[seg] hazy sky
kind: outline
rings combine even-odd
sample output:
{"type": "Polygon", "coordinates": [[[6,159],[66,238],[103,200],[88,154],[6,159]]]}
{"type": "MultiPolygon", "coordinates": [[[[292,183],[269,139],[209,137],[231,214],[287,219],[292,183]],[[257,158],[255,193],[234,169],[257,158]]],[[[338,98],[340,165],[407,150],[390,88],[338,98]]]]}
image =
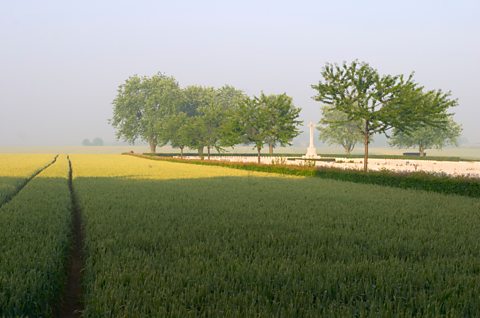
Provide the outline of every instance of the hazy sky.
{"type": "Polygon", "coordinates": [[[309,87],[321,78],[320,71],[325,62],[340,62],[357,58],[368,62],[382,73],[394,74],[416,72],[416,80],[429,88],[449,89],[459,100],[455,119],[464,126],[464,136],[472,143],[480,145],[480,0],[464,1],[367,1],[140,1],[52,1],[0,0],[0,146],[57,145],[79,145],[84,138],[102,137],[106,142],[114,141],[114,131],[108,124],[117,87],[131,74],[150,75],[160,71],[177,78],[182,86],[193,84],[220,86],[228,83],[250,94],[285,92],[293,97],[296,104],[303,108],[302,119],[318,122],[320,105],[311,99],[315,92],[309,87]]]}

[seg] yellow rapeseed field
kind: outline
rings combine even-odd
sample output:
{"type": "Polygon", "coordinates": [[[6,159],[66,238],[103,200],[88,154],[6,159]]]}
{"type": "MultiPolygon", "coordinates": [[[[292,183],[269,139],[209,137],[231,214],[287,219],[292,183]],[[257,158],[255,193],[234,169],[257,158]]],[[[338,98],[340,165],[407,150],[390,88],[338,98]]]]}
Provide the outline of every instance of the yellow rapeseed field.
{"type": "Polygon", "coordinates": [[[24,184],[28,177],[29,177],[52,161],[55,155],[47,154],[0,154],[0,205],[10,198],[15,192],[20,187],[24,184]]]}
{"type": "Polygon", "coordinates": [[[65,183],[68,178],[68,171],[69,169],[67,157],[66,155],[59,155],[57,158],[56,163],[48,168],[41,172],[37,177],[42,178],[61,178],[65,179],[65,183]]]}
{"type": "Polygon", "coordinates": [[[36,171],[51,161],[55,156],[51,154],[0,154],[0,177],[27,177],[31,175],[36,171]]]}
{"type": "Polygon", "coordinates": [[[76,154],[70,156],[73,166],[73,173],[74,177],[113,177],[137,179],[159,179],[163,180],[176,179],[189,179],[238,176],[243,177],[247,176],[266,177],[299,178],[296,177],[267,173],[246,171],[242,170],[212,166],[203,166],[188,164],[149,160],[123,155],[114,155],[76,154]]]}

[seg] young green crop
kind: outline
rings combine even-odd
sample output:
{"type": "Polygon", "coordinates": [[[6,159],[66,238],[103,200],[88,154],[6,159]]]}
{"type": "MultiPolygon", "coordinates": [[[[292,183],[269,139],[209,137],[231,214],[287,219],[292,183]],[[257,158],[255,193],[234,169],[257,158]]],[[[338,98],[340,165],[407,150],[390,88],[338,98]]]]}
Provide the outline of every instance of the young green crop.
{"type": "Polygon", "coordinates": [[[480,243],[477,236],[480,231],[480,199],[314,178],[285,177],[217,167],[153,161],[130,157],[112,156],[76,156],[72,158],[76,177],[74,183],[86,225],[85,317],[128,317],[132,316],[187,317],[235,317],[410,316],[480,316],[480,243]]]}
{"type": "Polygon", "coordinates": [[[53,160],[54,156],[45,154],[0,154],[0,206],[15,193],[17,189],[23,185],[29,177],[44,167],[53,160]]]}
{"type": "Polygon", "coordinates": [[[70,212],[71,207],[70,194],[67,181],[68,169],[68,162],[65,156],[60,156],[54,164],[46,169],[33,179],[9,202],[0,209],[0,317],[28,316],[32,317],[49,316],[53,315],[53,308],[58,304],[64,279],[65,258],[69,243],[71,216],[70,212]]]}

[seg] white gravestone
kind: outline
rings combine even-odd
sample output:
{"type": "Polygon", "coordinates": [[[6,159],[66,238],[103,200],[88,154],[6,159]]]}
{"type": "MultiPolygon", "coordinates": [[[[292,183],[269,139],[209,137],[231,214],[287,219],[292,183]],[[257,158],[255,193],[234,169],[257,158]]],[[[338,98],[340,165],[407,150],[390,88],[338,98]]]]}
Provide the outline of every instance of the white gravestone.
{"type": "Polygon", "coordinates": [[[311,121],[309,124],[310,134],[310,142],[306,155],[302,156],[305,158],[319,158],[319,156],[317,154],[316,149],[314,145],[314,125],[311,121]]]}

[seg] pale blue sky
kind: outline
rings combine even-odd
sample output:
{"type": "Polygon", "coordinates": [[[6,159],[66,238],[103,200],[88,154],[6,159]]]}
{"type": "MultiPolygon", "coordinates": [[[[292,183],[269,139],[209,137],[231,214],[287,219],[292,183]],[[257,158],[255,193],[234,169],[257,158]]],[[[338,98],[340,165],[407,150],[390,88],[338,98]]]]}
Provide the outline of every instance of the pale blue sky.
{"type": "Polygon", "coordinates": [[[220,86],[228,83],[251,94],[285,92],[293,97],[297,105],[303,108],[302,119],[319,121],[319,105],[311,99],[315,92],[309,87],[320,79],[320,71],[325,62],[340,62],[357,58],[368,62],[384,73],[408,73],[415,71],[417,80],[428,88],[450,89],[461,104],[456,110],[456,120],[464,125],[464,136],[472,143],[480,145],[480,79],[480,1],[213,1],[0,1],[0,146],[23,145],[79,145],[84,138],[102,137],[106,142],[115,140],[113,130],[108,124],[117,87],[131,74],[150,75],[159,71],[175,76],[182,86],[193,84],[220,86]]]}

